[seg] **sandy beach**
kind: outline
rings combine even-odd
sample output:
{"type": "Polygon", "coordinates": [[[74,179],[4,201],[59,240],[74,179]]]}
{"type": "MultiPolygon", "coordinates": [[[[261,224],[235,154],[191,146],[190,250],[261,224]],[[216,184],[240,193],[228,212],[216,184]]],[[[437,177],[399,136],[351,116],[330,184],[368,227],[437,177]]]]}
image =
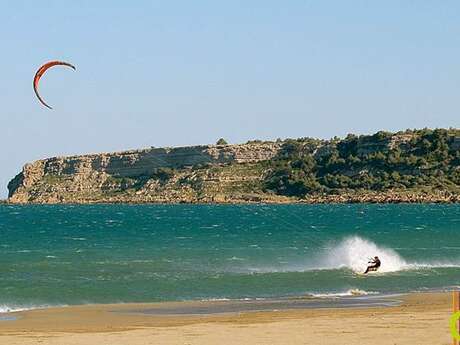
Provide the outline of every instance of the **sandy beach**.
{"type": "Polygon", "coordinates": [[[38,344],[67,345],[88,344],[108,345],[187,344],[298,344],[321,345],[328,344],[361,345],[401,345],[405,344],[430,345],[445,345],[451,342],[448,327],[451,303],[450,293],[426,293],[399,296],[400,306],[353,308],[321,308],[262,311],[230,312],[198,315],[177,314],[177,310],[192,310],[211,304],[219,306],[219,302],[192,302],[137,304],[95,305],[54,308],[12,313],[16,320],[0,322],[0,344],[21,345],[38,344]],[[174,315],[168,315],[164,310],[169,308],[174,315]],[[155,309],[164,311],[156,313],[155,309]]]}

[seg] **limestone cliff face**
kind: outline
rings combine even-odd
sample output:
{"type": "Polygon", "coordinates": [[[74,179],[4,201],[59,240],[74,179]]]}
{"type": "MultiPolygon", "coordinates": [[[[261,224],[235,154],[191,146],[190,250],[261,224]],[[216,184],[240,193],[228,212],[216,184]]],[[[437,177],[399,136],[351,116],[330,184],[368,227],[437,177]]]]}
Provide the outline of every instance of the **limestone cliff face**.
{"type": "Polygon", "coordinates": [[[154,148],[121,152],[50,158],[26,164],[23,169],[8,185],[10,203],[144,203],[273,202],[460,202],[460,129],[432,130],[423,129],[395,133],[379,132],[372,135],[350,135],[343,139],[322,140],[309,138],[289,139],[281,142],[250,142],[238,145],[209,145],[173,148],[154,148]]]}
{"type": "Polygon", "coordinates": [[[214,145],[171,148],[155,148],[114,153],[107,153],[66,157],[57,157],[35,162],[25,166],[24,171],[29,178],[36,175],[39,180],[44,175],[68,175],[72,174],[87,175],[95,172],[108,174],[121,177],[134,177],[148,174],[155,168],[180,168],[202,164],[231,163],[242,163],[257,162],[270,159],[278,152],[279,145],[272,143],[267,144],[251,144],[214,146],[214,145]]]}
{"type": "Polygon", "coordinates": [[[252,143],[237,145],[212,145],[170,148],[154,148],[121,152],[50,158],[26,164],[23,169],[9,184],[9,203],[46,203],[77,202],[81,203],[100,202],[187,202],[210,201],[221,198],[229,197],[227,189],[236,190],[237,184],[248,184],[252,180],[260,180],[262,176],[252,165],[271,159],[278,153],[281,143],[252,143]],[[165,172],[160,169],[174,169],[174,176],[164,176],[165,172]],[[250,168],[238,172],[238,163],[250,168]]]}

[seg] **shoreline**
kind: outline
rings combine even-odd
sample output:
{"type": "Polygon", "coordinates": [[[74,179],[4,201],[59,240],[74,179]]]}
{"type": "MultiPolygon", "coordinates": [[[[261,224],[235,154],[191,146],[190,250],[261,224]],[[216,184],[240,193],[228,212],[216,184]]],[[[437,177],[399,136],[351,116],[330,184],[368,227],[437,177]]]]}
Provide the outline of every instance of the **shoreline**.
{"type": "Polygon", "coordinates": [[[225,298],[193,300],[164,301],[156,302],[135,302],[105,303],[46,305],[39,305],[28,307],[17,307],[0,311],[0,322],[4,320],[18,320],[22,314],[42,310],[57,310],[62,309],[71,311],[75,308],[93,308],[112,309],[110,312],[158,316],[194,316],[199,315],[210,316],[224,314],[230,315],[241,313],[297,310],[316,309],[336,309],[359,308],[382,307],[399,306],[407,295],[417,293],[359,294],[351,294],[318,296],[312,295],[306,295],[279,297],[229,299],[225,298]]]}
{"type": "Polygon", "coordinates": [[[12,202],[7,199],[0,202],[0,205],[17,206],[40,205],[44,205],[67,206],[72,205],[76,206],[83,205],[351,205],[355,204],[360,205],[370,205],[374,204],[381,205],[399,204],[416,205],[453,205],[460,204],[460,195],[453,195],[452,198],[432,198],[422,199],[418,198],[410,199],[403,198],[387,199],[384,194],[382,198],[374,199],[365,197],[351,198],[338,196],[337,198],[320,198],[312,200],[291,200],[287,201],[283,200],[269,200],[255,201],[241,200],[219,201],[172,201],[168,202],[162,201],[110,201],[106,200],[96,201],[74,202],[73,201],[65,202],[35,202],[31,201],[25,202],[12,202]]]}
{"type": "Polygon", "coordinates": [[[450,341],[448,322],[450,315],[450,293],[413,293],[392,298],[401,302],[399,305],[387,306],[368,305],[363,307],[341,308],[292,308],[268,310],[242,311],[237,308],[231,312],[195,314],[160,314],[158,310],[181,310],[220,305],[235,305],[237,302],[173,302],[74,306],[31,310],[10,313],[18,318],[13,321],[0,321],[0,343],[15,345],[44,344],[131,344],[232,344],[330,344],[324,342],[325,336],[340,340],[343,344],[408,344],[445,345],[450,341]]]}

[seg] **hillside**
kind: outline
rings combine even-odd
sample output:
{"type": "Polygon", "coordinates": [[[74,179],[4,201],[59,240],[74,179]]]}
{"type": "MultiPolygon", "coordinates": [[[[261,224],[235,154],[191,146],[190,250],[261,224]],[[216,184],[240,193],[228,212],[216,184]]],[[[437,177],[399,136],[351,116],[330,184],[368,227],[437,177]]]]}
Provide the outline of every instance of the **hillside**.
{"type": "Polygon", "coordinates": [[[121,152],[44,159],[25,165],[23,170],[8,184],[10,203],[97,203],[102,202],[153,203],[268,202],[460,202],[460,129],[422,129],[395,133],[379,132],[373,135],[350,135],[342,139],[321,140],[309,138],[291,139],[274,142],[255,141],[237,145],[210,145],[175,148],[154,148],[121,152]]]}

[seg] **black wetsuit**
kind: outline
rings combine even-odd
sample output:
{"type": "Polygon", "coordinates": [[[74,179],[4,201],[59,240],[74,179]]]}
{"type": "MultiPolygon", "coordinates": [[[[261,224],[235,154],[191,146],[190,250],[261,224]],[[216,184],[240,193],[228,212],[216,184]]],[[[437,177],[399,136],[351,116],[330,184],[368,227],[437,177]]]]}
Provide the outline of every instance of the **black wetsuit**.
{"type": "Polygon", "coordinates": [[[376,258],[377,259],[373,259],[370,263],[372,264],[370,265],[369,265],[364,273],[365,274],[366,274],[370,271],[377,271],[380,266],[381,266],[381,262],[380,259],[376,258]]]}

